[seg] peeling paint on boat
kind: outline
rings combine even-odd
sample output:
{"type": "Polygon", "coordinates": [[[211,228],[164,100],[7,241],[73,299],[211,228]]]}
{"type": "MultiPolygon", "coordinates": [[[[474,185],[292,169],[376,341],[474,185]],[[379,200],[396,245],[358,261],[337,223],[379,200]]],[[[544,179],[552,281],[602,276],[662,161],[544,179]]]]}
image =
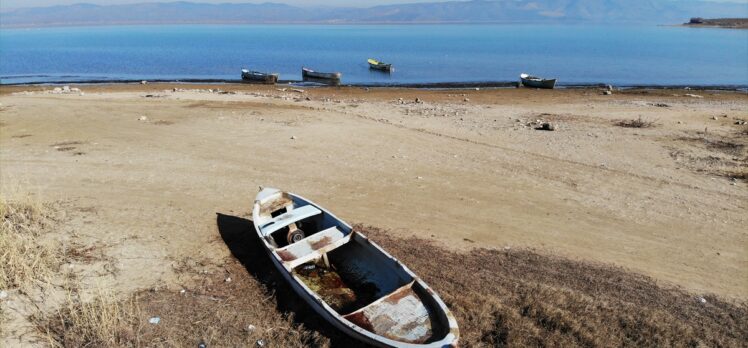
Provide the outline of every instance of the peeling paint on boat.
{"type": "Polygon", "coordinates": [[[257,195],[253,211],[253,220],[256,232],[264,244],[274,264],[293,288],[320,316],[345,333],[364,342],[383,347],[455,347],[460,336],[456,320],[444,303],[434,291],[404,265],[366,237],[352,230],[351,226],[324,209],[300,196],[274,189],[263,189],[257,195]],[[292,244],[284,244],[283,234],[290,230],[284,224],[297,224],[304,226],[306,237],[292,244]]]}

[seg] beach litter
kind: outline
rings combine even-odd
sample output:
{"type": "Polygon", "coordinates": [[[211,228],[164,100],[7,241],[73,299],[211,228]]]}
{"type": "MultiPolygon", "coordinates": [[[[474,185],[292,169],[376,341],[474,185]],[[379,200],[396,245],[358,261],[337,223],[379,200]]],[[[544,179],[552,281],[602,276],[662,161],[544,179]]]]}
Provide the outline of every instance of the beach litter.
{"type": "Polygon", "coordinates": [[[137,119],[140,121],[146,121],[148,120],[147,116],[141,116],[137,119]]]}
{"type": "Polygon", "coordinates": [[[554,124],[547,122],[545,122],[541,124],[540,127],[537,127],[534,129],[538,130],[551,131],[555,131],[555,125],[552,125],[554,124]]]}
{"type": "Polygon", "coordinates": [[[3,290],[1,291],[0,292],[0,300],[4,300],[4,299],[8,298],[9,295],[8,295],[7,291],[3,290]]]}
{"type": "Polygon", "coordinates": [[[694,98],[703,98],[703,96],[694,94],[684,94],[684,96],[694,98]]]}
{"type": "Polygon", "coordinates": [[[149,323],[152,324],[156,325],[160,323],[160,317],[155,316],[157,317],[152,317],[149,319],[149,323]]]}

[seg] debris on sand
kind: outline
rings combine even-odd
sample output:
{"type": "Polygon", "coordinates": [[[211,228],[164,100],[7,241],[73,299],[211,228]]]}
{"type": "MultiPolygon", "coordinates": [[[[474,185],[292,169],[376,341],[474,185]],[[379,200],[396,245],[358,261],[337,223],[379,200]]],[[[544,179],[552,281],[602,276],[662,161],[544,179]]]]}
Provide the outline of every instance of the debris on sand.
{"type": "Polygon", "coordinates": [[[612,95],[612,91],[608,90],[606,90],[601,93],[604,95],[612,95]]]}
{"type": "Polygon", "coordinates": [[[552,125],[554,124],[548,122],[544,122],[538,127],[534,129],[538,130],[551,131],[555,131],[555,125],[552,125]]]}
{"type": "Polygon", "coordinates": [[[140,121],[147,121],[148,119],[148,117],[146,116],[141,116],[137,119],[140,121]]]}
{"type": "Polygon", "coordinates": [[[684,94],[684,96],[694,98],[704,98],[703,96],[694,94],[684,94]]]}
{"type": "Polygon", "coordinates": [[[44,91],[47,93],[50,94],[74,94],[72,93],[79,94],[83,94],[79,88],[72,87],[65,85],[67,86],[60,87],[56,87],[51,90],[44,91]]]}
{"type": "Polygon", "coordinates": [[[160,317],[157,316],[149,318],[149,323],[155,325],[156,325],[160,323],[160,317]]]}

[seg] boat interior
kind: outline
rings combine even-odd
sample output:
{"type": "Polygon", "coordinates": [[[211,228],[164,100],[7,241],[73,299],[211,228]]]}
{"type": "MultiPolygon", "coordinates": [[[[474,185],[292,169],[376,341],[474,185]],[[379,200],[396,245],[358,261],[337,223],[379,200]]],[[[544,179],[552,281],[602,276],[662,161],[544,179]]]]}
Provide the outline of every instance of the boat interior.
{"type": "Polygon", "coordinates": [[[266,199],[259,198],[255,206],[255,216],[258,229],[270,249],[295,278],[318,296],[341,317],[370,332],[394,340],[410,343],[426,343],[439,340],[449,332],[448,319],[429,292],[404,266],[362,235],[357,233],[333,216],[301,198],[282,192],[277,192],[266,199]]]}

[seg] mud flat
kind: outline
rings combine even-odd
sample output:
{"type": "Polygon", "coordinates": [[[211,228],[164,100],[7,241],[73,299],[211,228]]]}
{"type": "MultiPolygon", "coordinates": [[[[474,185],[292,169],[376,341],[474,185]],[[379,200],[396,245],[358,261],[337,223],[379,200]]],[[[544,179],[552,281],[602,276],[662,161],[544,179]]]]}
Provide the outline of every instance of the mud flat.
{"type": "MultiPolygon", "coordinates": [[[[243,249],[245,224],[258,184],[301,193],[338,213],[343,219],[373,226],[374,239],[410,265],[445,297],[464,323],[478,317],[497,324],[495,328],[474,326],[464,334],[467,344],[518,343],[506,337],[535,337],[541,342],[564,344],[670,344],[646,335],[639,341],[626,341],[625,330],[609,335],[597,328],[595,337],[561,335],[592,324],[570,318],[592,315],[578,309],[605,305],[597,300],[618,298],[613,314],[633,304],[647,310],[654,323],[663,312],[672,318],[743,318],[724,327],[709,326],[714,342],[703,332],[688,336],[695,319],[681,327],[649,328],[663,337],[690,339],[713,346],[746,336],[744,302],[748,297],[748,214],[748,95],[743,92],[673,89],[613,91],[609,96],[596,89],[542,91],[529,89],[429,90],[386,88],[311,88],[222,85],[149,84],[145,85],[80,85],[75,92],[53,92],[51,86],[0,87],[0,182],[4,198],[18,191],[61,212],[44,234],[66,246],[61,266],[75,275],[75,287],[51,276],[52,290],[19,291],[11,286],[3,303],[5,343],[28,342],[37,328],[26,319],[36,311],[31,302],[52,313],[65,304],[65,290],[75,289],[82,304],[96,298],[96,289],[110,289],[113,303],[132,297],[138,309],[134,324],[145,322],[143,331],[124,329],[116,339],[168,337],[190,323],[163,313],[187,295],[199,312],[211,323],[193,339],[217,340],[220,313],[210,312],[215,306],[274,310],[265,317],[244,317],[229,337],[244,340],[267,340],[283,346],[342,343],[329,328],[314,326],[299,304],[287,304],[270,269],[254,266],[243,249]],[[490,270],[476,263],[465,278],[455,275],[455,264],[479,254],[491,260],[490,270]],[[459,295],[458,283],[477,285],[482,276],[490,289],[459,295]],[[262,304],[249,304],[236,294],[244,285],[262,304]],[[534,270],[537,280],[512,276],[526,264],[534,270]],[[494,311],[477,313],[473,303],[490,303],[494,311]],[[510,288],[519,290],[504,297],[485,297],[510,288]],[[427,262],[409,255],[425,256],[424,251],[438,256],[427,262]],[[294,344],[281,340],[281,333],[293,333],[294,344]],[[515,254],[527,263],[500,261],[515,254]],[[160,325],[146,322],[156,314],[164,318],[160,325]],[[538,130],[545,123],[553,124],[553,131],[538,130]],[[628,286],[614,287],[618,276],[628,286]],[[641,283],[653,292],[639,293],[641,283]],[[542,302],[550,290],[554,301],[542,302]],[[558,307],[565,315],[552,317],[558,307]],[[647,302],[662,297],[669,302],[647,302]]],[[[63,325],[49,332],[79,336],[63,325]]]]}

